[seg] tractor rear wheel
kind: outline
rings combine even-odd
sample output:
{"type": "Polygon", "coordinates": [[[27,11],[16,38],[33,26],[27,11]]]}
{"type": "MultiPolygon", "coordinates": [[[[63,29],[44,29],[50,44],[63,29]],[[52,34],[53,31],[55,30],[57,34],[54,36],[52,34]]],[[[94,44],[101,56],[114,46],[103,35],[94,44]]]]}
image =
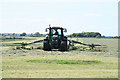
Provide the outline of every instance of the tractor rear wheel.
{"type": "Polygon", "coordinates": [[[67,41],[61,41],[60,48],[61,51],[67,51],[67,41]]]}
{"type": "Polygon", "coordinates": [[[44,40],[43,43],[43,50],[49,51],[50,50],[51,50],[48,40],[44,40]]]}

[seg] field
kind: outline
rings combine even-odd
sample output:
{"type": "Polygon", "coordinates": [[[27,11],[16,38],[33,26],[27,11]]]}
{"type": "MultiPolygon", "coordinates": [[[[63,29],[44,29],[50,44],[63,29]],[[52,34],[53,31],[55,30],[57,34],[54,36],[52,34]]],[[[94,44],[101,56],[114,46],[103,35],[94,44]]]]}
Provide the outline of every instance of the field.
{"type": "MultiPolygon", "coordinates": [[[[85,43],[94,43],[99,44],[106,45],[106,48],[101,48],[103,49],[99,51],[93,50],[89,50],[86,48],[88,50],[79,49],[79,48],[75,50],[69,49],[71,50],[63,52],[56,50],[48,51],[44,51],[40,48],[41,49],[37,49],[37,47],[42,46],[42,43],[38,43],[33,45],[25,46],[28,47],[28,48],[32,46],[35,48],[33,49],[15,49],[15,46],[3,46],[2,49],[2,77],[5,78],[47,78],[118,78],[118,41],[117,39],[97,38],[82,38],[76,39],[78,38],[71,38],[85,43]]],[[[28,39],[20,40],[8,40],[2,41],[3,44],[7,43],[26,42],[31,42],[36,40],[43,39],[43,37],[38,38],[37,36],[36,38],[30,37],[26,38],[28,39]]],[[[81,45],[74,45],[77,46],[83,46],[81,45]]]]}

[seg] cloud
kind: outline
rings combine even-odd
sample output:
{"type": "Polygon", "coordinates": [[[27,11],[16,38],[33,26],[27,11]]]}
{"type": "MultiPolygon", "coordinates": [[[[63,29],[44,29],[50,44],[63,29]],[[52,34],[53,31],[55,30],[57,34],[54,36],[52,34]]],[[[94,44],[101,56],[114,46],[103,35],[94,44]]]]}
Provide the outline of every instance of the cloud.
{"type": "Polygon", "coordinates": [[[88,13],[86,14],[85,15],[85,16],[92,17],[99,17],[103,15],[96,13],[88,13]]]}

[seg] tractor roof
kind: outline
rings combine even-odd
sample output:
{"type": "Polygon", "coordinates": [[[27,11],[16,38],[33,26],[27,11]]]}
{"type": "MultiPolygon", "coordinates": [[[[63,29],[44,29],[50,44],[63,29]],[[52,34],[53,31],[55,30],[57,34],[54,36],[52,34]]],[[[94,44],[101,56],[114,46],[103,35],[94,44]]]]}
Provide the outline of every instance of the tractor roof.
{"type": "Polygon", "coordinates": [[[52,27],[50,28],[57,29],[61,29],[63,27],[52,27]]]}

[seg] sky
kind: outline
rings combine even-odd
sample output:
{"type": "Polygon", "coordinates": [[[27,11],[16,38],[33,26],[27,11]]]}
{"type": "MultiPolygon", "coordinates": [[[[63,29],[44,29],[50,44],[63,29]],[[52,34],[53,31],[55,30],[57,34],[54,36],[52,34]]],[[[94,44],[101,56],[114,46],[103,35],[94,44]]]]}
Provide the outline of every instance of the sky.
{"type": "Polygon", "coordinates": [[[58,26],[62,27],[67,28],[67,34],[77,33],[84,32],[99,32],[103,35],[108,36],[117,36],[118,34],[118,0],[1,0],[0,3],[0,12],[1,10],[0,17],[1,28],[0,31],[2,33],[23,33],[21,32],[32,33],[39,32],[43,34],[45,34],[45,28],[48,28],[50,23],[52,27],[53,26],[58,26]]]}

